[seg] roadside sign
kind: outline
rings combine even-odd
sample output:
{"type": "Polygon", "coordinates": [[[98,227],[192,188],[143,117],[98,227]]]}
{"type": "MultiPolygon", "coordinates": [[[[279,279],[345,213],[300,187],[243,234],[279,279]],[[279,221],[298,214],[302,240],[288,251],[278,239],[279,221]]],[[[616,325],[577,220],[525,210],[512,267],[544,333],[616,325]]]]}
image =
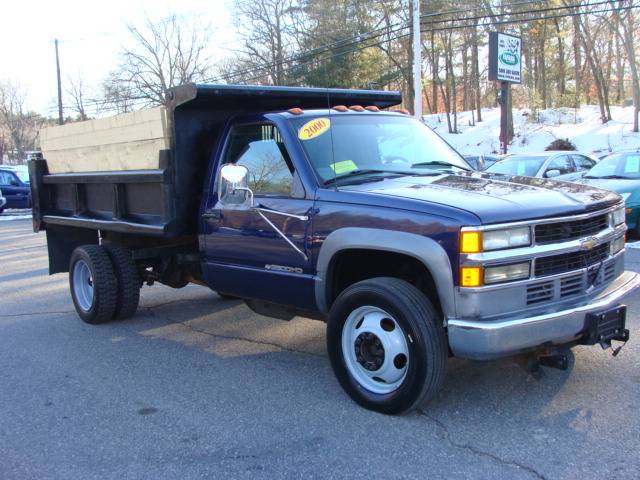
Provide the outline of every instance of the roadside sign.
{"type": "Polygon", "coordinates": [[[522,76],[521,50],[522,50],[521,38],[510,35],[497,32],[490,32],[489,41],[489,64],[488,79],[512,83],[520,84],[522,76]]]}

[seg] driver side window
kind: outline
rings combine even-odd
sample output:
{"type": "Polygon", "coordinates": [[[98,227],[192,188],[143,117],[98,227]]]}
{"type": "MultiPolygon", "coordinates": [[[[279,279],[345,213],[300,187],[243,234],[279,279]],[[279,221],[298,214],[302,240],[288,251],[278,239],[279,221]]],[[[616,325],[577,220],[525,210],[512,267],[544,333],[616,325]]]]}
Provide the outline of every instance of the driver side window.
{"type": "Polygon", "coordinates": [[[247,167],[249,171],[249,186],[255,195],[291,195],[293,180],[293,166],[286,150],[280,133],[275,125],[262,123],[258,124],[242,125],[234,127],[230,135],[229,141],[222,164],[230,163],[247,167]]]}
{"type": "Polygon", "coordinates": [[[574,168],[571,160],[568,155],[563,155],[552,160],[548,165],[545,171],[545,177],[547,177],[548,172],[552,170],[557,170],[560,172],[559,175],[569,174],[574,172],[574,168]]]}

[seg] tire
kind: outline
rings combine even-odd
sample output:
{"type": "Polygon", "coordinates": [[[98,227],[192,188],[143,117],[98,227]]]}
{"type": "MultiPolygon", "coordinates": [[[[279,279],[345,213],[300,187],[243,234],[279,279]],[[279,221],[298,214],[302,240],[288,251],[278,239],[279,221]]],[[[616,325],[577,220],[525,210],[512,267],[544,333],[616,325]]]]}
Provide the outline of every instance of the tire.
{"type": "Polygon", "coordinates": [[[112,320],[116,308],[117,292],[117,281],[111,261],[105,249],[97,245],[85,245],[76,248],[71,255],[69,273],[70,290],[75,309],[83,321],[90,324],[100,324],[112,320]]]}
{"type": "Polygon", "coordinates": [[[139,305],[141,283],[137,268],[129,250],[114,244],[104,244],[103,246],[110,257],[118,284],[116,302],[116,306],[113,319],[126,319],[132,317],[135,313],[139,305]]]}
{"type": "Polygon", "coordinates": [[[407,282],[396,278],[379,277],[355,283],[343,291],[338,297],[331,308],[327,325],[327,347],[332,368],[341,386],[354,401],[367,409],[387,414],[397,414],[412,409],[433,397],[441,387],[446,373],[448,350],[445,333],[440,316],[423,293],[407,282]]]}

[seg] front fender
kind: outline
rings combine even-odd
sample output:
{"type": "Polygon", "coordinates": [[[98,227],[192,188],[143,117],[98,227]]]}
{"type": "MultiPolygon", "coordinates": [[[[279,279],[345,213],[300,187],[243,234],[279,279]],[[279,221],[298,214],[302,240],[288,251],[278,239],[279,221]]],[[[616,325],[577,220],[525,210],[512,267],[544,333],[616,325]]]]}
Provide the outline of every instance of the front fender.
{"type": "Polygon", "coordinates": [[[442,246],[430,238],[412,233],[379,229],[348,227],[333,231],[324,241],[319,251],[317,263],[317,273],[315,284],[315,295],[318,308],[324,315],[329,311],[327,285],[327,274],[332,258],[340,251],[352,249],[365,249],[385,251],[403,254],[413,257],[422,262],[431,274],[435,284],[445,318],[455,317],[455,311],[454,288],[451,265],[448,256],[442,246]]]}

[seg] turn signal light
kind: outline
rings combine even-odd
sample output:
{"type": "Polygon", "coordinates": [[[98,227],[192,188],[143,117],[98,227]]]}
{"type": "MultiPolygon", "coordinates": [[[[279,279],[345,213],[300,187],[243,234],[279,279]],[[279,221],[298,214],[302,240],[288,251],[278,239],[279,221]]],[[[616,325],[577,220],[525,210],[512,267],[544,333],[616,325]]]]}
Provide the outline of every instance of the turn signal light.
{"type": "Polygon", "coordinates": [[[462,287],[476,287],[481,286],[482,270],[480,267],[462,267],[460,270],[460,283],[462,287]]]}
{"type": "Polygon", "coordinates": [[[460,249],[461,253],[477,253],[481,251],[481,233],[478,231],[462,231],[460,239],[460,249]]]}

